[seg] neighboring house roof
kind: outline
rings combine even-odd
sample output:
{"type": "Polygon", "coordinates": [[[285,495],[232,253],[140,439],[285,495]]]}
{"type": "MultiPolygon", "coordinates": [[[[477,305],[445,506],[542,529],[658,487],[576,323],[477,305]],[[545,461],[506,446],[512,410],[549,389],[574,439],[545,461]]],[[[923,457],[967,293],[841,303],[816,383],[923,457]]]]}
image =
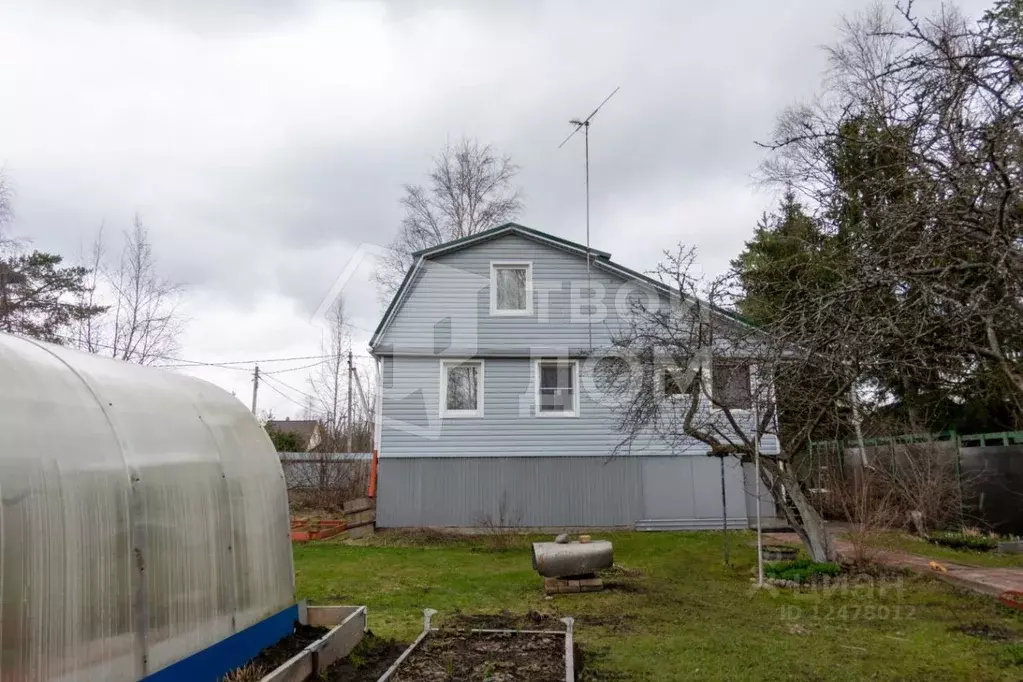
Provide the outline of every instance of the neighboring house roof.
{"type": "Polygon", "coordinates": [[[294,420],[287,419],[283,420],[268,420],[265,427],[269,430],[273,430],[279,433],[287,433],[294,434],[304,446],[307,451],[316,447],[321,441],[321,431],[319,422],[316,420],[294,420]]]}
{"type": "MultiPolygon", "coordinates": [[[[651,277],[625,267],[610,260],[611,254],[534,229],[514,223],[508,223],[476,234],[456,239],[412,253],[415,259],[413,266],[408,271],[375,330],[370,341],[370,348],[375,347],[410,289],[415,276],[424,260],[470,247],[483,242],[513,234],[572,253],[584,258],[590,252],[593,266],[641,283],[667,294],[679,296],[679,291],[651,277]]],[[[712,306],[719,313],[744,324],[753,326],[750,321],[731,311],[712,306]]]]}

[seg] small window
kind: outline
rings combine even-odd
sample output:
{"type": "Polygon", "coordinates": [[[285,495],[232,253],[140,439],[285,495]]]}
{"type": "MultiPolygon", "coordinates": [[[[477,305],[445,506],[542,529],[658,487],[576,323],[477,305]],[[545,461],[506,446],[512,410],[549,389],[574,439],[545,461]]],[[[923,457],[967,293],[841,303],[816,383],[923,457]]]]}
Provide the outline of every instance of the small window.
{"type": "Polygon", "coordinates": [[[441,417],[478,417],[483,415],[483,378],[484,370],[482,361],[441,361],[441,417]]]}
{"type": "Polygon", "coordinates": [[[539,360],[537,364],[537,395],[536,408],[538,416],[576,416],[578,412],[578,389],[577,362],[573,360],[539,360]]]}
{"type": "Polygon", "coordinates": [[[498,315],[532,315],[532,292],[531,263],[525,262],[511,262],[509,263],[491,263],[491,270],[490,300],[491,314],[498,315]]]}
{"type": "Polygon", "coordinates": [[[686,381],[686,371],[679,368],[663,368],[661,378],[661,385],[664,397],[669,398],[681,396],[685,395],[690,383],[686,381]]]}
{"type": "Polygon", "coordinates": [[[752,409],[752,400],[749,365],[732,361],[714,361],[712,367],[712,394],[716,403],[722,408],[733,409],[752,409]]]}

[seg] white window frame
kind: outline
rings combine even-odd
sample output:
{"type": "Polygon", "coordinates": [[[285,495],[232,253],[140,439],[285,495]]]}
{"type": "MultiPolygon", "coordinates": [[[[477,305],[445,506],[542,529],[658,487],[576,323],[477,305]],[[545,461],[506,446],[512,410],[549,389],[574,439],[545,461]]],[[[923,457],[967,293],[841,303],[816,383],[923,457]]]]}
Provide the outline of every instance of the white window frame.
{"type": "Polygon", "coordinates": [[[441,418],[479,418],[484,416],[485,392],[485,360],[475,358],[445,358],[440,361],[440,372],[439,409],[441,418]],[[466,364],[475,364],[479,366],[477,386],[477,408],[472,410],[452,410],[447,408],[447,368],[466,364]]]}
{"type": "Polygon", "coordinates": [[[534,386],[535,392],[534,415],[541,418],[574,418],[579,416],[579,396],[580,392],[579,377],[579,360],[571,359],[543,358],[535,360],[534,373],[534,386]],[[541,364],[546,363],[570,363],[572,367],[573,387],[573,408],[571,412],[542,412],[540,399],[541,393],[541,374],[540,370],[541,364]]]}
{"type": "MultiPolygon", "coordinates": [[[[751,402],[751,408],[727,408],[732,414],[744,415],[753,413],[752,405],[756,395],[755,391],[756,387],[754,383],[755,377],[755,365],[743,358],[718,357],[717,360],[723,364],[744,364],[747,369],[749,383],[751,402]]],[[[713,381],[713,373],[714,357],[705,365],[707,377],[707,392],[710,399],[710,408],[711,412],[716,413],[723,412],[726,408],[721,408],[714,404],[713,399],[714,384],[713,381]]]]}
{"type": "MultiPolygon", "coordinates": [[[[684,373],[686,370],[673,365],[663,365],[658,368],[658,383],[657,388],[661,400],[675,401],[688,398],[689,394],[686,387],[681,387],[682,391],[677,394],[668,394],[665,390],[665,383],[666,375],[670,372],[682,371],[684,373]]],[[[693,381],[699,381],[698,370],[697,374],[693,376],[693,381]]]]}
{"type": "Polygon", "coordinates": [[[533,312],[533,300],[534,296],[533,281],[533,265],[532,261],[501,260],[503,261],[490,261],[490,315],[495,316],[531,316],[533,312]],[[504,267],[511,268],[526,268],[526,308],[522,310],[511,309],[507,310],[498,310],[497,305],[497,270],[504,267]]]}

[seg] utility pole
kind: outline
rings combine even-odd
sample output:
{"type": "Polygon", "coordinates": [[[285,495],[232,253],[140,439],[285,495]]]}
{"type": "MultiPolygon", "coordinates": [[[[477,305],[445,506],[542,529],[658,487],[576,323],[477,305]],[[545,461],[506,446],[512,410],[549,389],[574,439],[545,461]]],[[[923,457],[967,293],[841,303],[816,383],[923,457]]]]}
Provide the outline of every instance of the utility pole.
{"type": "Polygon", "coordinates": [[[347,452],[351,454],[353,445],[353,431],[352,418],[353,396],[353,373],[354,371],[352,350],[348,351],[348,375],[347,398],[347,452]]]}
{"type": "Polygon", "coordinates": [[[257,363],[254,368],[253,379],[253,386],[251,410],[255,416],[257,409],[257,398],[259,383],[259,368],[257,363]]]}

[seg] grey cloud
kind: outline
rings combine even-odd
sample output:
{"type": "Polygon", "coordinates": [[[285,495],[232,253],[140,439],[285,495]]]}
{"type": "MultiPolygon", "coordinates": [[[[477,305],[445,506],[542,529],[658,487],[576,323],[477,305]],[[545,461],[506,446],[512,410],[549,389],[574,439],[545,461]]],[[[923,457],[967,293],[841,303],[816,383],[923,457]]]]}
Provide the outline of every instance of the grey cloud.
{"type": "MultiPolygon", "coordinates": [[[[115,230],[126,227],[137,209],[149,225],[169,275],[249,312],[268,294],[293,300],[298,315],[310,315],[360,242],[387,243],[399,227],[401,184],[421,181],[442,143],[464,134],[492,143],[519,163],[527,208],[520,222],[573,239],[583,239],[582,138],[557,150],[572,118],[586,115],[615,85],[623,87],[591,127],[594,244],[639,270],[653,268],[661,250],[682,239],[698,243],[711,270],[738,252],[772,196],[754,191],[750,177],[763,153],[753,142],[768,137],[779,110],[817,90],[825,60],[818,46],[833,41],[839,17],[863,6],[854,0],[791,3],[573,2],[389,2],[381,4],[246,0],[135,3],[45,0],[26,11],[0,8],[0,56],[7,65],[0,86],[18,90],[20,107],[0,109],[0,159],[17,189],[15,230],[54,250],[73,255],[102,220],[115,230]]],[[[375,294],[363,288],[352,292],[356,314],[370,327],[378,310],[375,294]]],[[[964,9],[976,15],[988,2],[971,0],[964,9]]]]}
{"type": "Polygon", "coordinates": [[[102,20],[125,19],[137,19],[157,23],[164,23],[192,31],[206,31],[227,32],[256,29],[265,25],[298,18],[316,3],[309,0],[218,0],[214,2],[203,0],[36,0],[37,9],[66,13],[85,18],[102,20]]]}

